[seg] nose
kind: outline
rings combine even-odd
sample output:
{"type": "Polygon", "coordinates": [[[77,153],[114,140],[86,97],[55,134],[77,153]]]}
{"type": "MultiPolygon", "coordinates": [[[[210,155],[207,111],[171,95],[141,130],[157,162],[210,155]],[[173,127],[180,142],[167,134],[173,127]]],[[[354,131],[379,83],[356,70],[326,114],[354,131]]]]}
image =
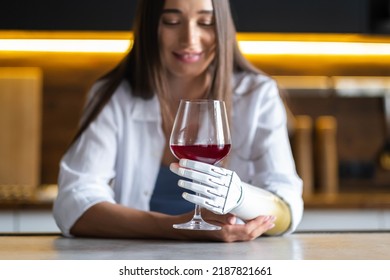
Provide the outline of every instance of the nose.
{"type": "Polygon", "coordinates": [[[197,26],[196,23],[190,21],[185,24],[183,24],[183,26],[181,30],[180,39],[180,44],[183,46],[191,46],[196,45],[199,40],[199,31],[197,26]]]}

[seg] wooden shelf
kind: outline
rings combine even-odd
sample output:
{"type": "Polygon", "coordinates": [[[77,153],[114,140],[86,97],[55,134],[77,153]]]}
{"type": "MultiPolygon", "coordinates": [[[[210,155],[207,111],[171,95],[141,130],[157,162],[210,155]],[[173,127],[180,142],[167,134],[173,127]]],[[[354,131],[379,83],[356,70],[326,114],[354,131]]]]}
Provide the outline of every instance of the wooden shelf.
{"type": "Polygon", "coordinates": [[[26,188],[22,186],[13,186],[12,189],[0,185],[0,210],[30,209],[33,210],[51,209],[56,196],[57,196],[57,185],[43,185],[36,188],[32,190],[31,188],[26,188]]]}
{"type": "Polygon", "coordinates": [[[390,193],[340,193],[335,195],[315,194],[304,199],[305,203],[305,209],[365,209],[369,208],[376,209],[390,209],[390,193]]]}

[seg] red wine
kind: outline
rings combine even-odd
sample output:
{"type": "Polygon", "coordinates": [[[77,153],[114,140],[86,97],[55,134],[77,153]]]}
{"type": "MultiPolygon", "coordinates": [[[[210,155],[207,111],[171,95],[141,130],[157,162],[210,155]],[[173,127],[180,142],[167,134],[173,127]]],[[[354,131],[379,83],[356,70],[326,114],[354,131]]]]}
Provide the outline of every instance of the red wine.
{"type": "Polygon", "coordinates": [[[224,144],[222,145],[171,145],[171,149],[175,155],[179,158],[183,158],[200,161],[205,163],[214,164],[224,158],[229,152],[231,145],[229,144],[224,144]]]}

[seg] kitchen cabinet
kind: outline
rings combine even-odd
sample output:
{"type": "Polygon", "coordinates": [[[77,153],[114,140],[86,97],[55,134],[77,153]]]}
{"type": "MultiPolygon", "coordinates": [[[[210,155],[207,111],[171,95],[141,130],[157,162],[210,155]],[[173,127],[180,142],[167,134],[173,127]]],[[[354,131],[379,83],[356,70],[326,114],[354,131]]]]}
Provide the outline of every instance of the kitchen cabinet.
{"type": "Polygon", "coordinates": [[[17,209],[19,210],[4,210],[0,211],[0,232],[23,233],[59,233],[60,231],[56,224],[52,215],[51,210],[45,210],[27,209],[23,210],[17,209]]]}
{"type": "Polygon", "coordinates": [[[0,67],[0,129],[3,133],[0,133],[0,187],[6,192],[15,187],[24,188],[24,193],[31,191],[40,184],[41,136],[42,104],[42,71],[37,67],[0,67]]]}
{"type": "Polygon", "coordinates": [[[384,211],[383,223],[385,228],[390,229],[390,212],[389,210],[385,210],[387,211],[384,211]]]}
{"type": "Polygon", "coordinates": [[[313,210],[309,209],[304,212],[302,223],[298,227],[298,231],[381,231],[390,230],[390,210],[343,210],[339,209],[325,210],[313,210]]]}
{"type": "Polygon", "coordinates": [[[14,215],[13,211],[0,211],[0,232],[13,232],[14,230],[14,215]]]}
{"type": "Polygon", "coordinates": [[[17,231],[22,232],[47,232],[51,233],[52,232],[60,232],[55,222],[50,210],[32,210],[28,211],[24,210],[25,211],[16,211],[15,216],[16,223],[17,227],[17,231]]]}
{"type": "Polygon", "coordinates": [[[53,202],[57,195],[57,185],[45,185],[36,189],[32,195],[28,196],[19,195],[14,197],[0,192],[0,233],[12,232],[13,233],[59,233],[60,231],[55,222],[52,212],[53,202]]]}

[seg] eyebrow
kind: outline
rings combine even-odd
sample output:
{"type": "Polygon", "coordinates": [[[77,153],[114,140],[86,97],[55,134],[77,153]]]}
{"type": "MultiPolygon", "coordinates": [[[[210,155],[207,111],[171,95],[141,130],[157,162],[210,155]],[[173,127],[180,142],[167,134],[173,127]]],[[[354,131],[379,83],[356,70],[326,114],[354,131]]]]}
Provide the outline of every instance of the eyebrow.
{"type": "MultiPolygon", "coordinates": [[[[162,12],[162,14],[169,13],[181,14],[182,12],[181,10],[177,9],[164,9],[162,12]]],[[[199,13],[197,14],[213,14],[213,10],[201,10],[197,12],[199,13]]]]}

